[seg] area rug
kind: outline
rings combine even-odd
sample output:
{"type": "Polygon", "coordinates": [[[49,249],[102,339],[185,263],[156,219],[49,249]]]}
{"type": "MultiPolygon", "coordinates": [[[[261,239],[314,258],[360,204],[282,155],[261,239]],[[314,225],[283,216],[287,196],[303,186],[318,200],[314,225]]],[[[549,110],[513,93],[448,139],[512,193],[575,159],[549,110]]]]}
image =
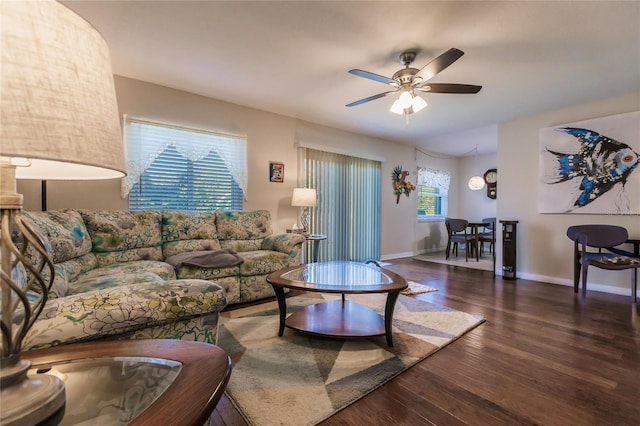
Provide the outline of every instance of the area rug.
{"type": "Polygon", "coordinates": [[[452,255],[449,259],[445,259],[446,256],[444,252],[436,252],[434,253],[427,253],[413,257],[413,259],[425,262],[439,263],[473,269],[492,271],[493,269],[493,258],[485,253],[477,262],[474,257],[470,258],[466,262],[464,252],[458,257],[452,255]]]}
{"type": "MultiPolygon", "coordinates": [[[[388,347],[384,336],[353,340],[325,338],[302,333],[286,328],[283,337],[276,336],[279,322],[277,304],[272,302],[224,313],[219,324],[218,345],[228,352],[233,362],[233,370],[226,391],[229,398],[251,425],[311,425],[316,424],[357,400],[483,322],[483,318],[402,295],[397,300],[393,321],[393,348],[388,347]]],[[[287,298],[287,310],[289,314],[310,304],[337,299],[339,295],[313,293],[309,295],[287,298]]],[[[370,307],[383,315],[386,296],[379,294],[347,295],[348,299],[370,307]]]]}
{"type": "Polygon", "coordinates": [[[437,291],[437,289],[423,284],[412,281],[407,281],[408,288],[401,291],[401,294],[409,296],[409,295],[413,295],[432,292],[437,291]]]}

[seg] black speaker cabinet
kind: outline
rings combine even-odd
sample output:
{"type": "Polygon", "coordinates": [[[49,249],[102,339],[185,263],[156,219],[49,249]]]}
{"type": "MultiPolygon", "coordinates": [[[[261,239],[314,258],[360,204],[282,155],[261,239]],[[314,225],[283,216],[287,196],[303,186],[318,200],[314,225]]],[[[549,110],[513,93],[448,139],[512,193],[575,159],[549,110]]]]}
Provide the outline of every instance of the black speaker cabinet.
{"type": "Polygon", "coordinates": [[[517,234],[516,229],[518,221],[506,221],[500,220],[502,227],[502,238],[503,248],[502,253],[503,257],[502,266],[502,274],[504,279],[516,279],[516,270],[517,258],[516,254],[517,238],[517,234]]]}

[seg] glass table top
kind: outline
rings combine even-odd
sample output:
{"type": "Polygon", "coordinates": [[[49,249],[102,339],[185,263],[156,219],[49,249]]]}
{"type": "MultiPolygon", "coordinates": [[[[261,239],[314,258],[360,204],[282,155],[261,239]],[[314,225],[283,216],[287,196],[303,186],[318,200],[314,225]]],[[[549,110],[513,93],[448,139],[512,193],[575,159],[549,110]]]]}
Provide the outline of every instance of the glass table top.
{"type": "Polygon", "coordinates": [[[378,287],[393,284],[393,279],[379,268],[371,264],[345,261],[337,261],[335,262],[313,263],[305,265],[282,274],[281,278],[295,282],[310,284],[317,288],[322,288],[324,287],[333,289],[340,288],[347,290],[354,290],[372,287],[378,287]]]}
{"type": "Polygon", "coordinates": [[[66,402],[64,417],[59,425],[126,425],[153,403],[171,384],[182,370],[182,364],[176,361],[147,357],[110,357],[83,359],[35,365],[27,372],[32,378],[40,374],[53,374],[65,383],[66,402]]]}

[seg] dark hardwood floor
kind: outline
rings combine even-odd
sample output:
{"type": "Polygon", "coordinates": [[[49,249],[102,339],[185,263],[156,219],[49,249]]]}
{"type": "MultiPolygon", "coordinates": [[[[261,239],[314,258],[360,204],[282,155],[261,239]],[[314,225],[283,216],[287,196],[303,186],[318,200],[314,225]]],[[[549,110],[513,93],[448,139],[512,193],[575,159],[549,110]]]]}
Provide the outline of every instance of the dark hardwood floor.
{"type": "MultiPolygon", "coordinates": [[[[633,304],[631,297],[589,292],[586,304],[568,287],[520,279],[508,281],[485,271],[399,258],[388,269],[412,280],[438,288],[437,292],[413,296],[459,310],[484,316],[486,322],[376,390],[323,422],[322,426],[341,425],[535,425],[640,425],[640,304],[633,304]]],[[[245,421],[225,396],[220,402],[212,419],[220,425],[246,425],[245,421]]]]}

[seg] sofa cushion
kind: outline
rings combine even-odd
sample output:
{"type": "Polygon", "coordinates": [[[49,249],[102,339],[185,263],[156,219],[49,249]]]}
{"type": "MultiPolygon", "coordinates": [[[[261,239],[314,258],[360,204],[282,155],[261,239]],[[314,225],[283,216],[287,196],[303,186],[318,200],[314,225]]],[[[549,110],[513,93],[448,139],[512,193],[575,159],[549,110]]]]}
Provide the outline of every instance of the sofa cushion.
{"type": "MultiPolygon", "coordinates": [[[[62,262],[54,265],[54,280],[49,292],[49,296],[52,298],[68,296],[68,290],[71,283],[83,274],[97,267],[97,261],[92,252],[83,256],[62,262]]],[[[48,274],[43,274],[43,276],[48,277],[48,274]]]]}
{"type": "Polygon", "coordinates": [[[130,212],[124,211],[105,211],[79,210],[91,238],[92,250],[96,256],[99,266],[103,266],[118,263],[140,260],[162,260],[161,241],[161,212],[153,211],[130,212]]]}
{"type": "Polygon", "coordinates": [[[181,253],[194,251],[215,250],[222,248],[217,238],[217,234],[215,222],[216,217],[215,213],[201,212],[187,212],[167,210],[162,212],[162,230],[163,254],[165,258],[181,253]]]}
{"type": "Polygon", "coordinates": [[[263,239],[272,234],[271,221],[271,216],[269,210],[245,211],[240,211],[216,210],[216,224],[218,236],[222,248],[230,248],[239,252],[257,250],[261,249],[263,239]]]}
{"type": "MultiPolygon", "coordinates": [[[[80,274],[93,268],[98,264],[91,251],[91,239],[84,222],[79,213],[74,210],[66,209],[58,211],[34,212],[24,212],[25,219],[31,224],[34,231],[40,238],[43,243],[44,247],[54,264],[54,280],[49,290],[49,297],[53,298],[66,296],[69,282],[74,279],[80,274]]],[[[26,253],[29,262],[34,266],[38,265],[41,261],[41,256],[31,244],[26,253]]],[[[48,284],[50,277],[49,269],[45,267],[42,271],[43,278],[48,284]]],[[[34,287],[35,292],[40,288],[34,287]]]]}
{"type": "Polygon", "coordinates": [[[167,280],[176,280],[175,272],[172,267],[164,262],[156,261],[134,261],[125,263],[118,263],[96,268],[88,271],[80,276],[76,281],[70,282],[66,295],[72,295],[94,290],[127,285],[129,284],[155,282],[156,283],[161,283],[167,280]]]}
{"type": "MultiPolygon", "coordinates": [[[[224,291],[219,285],[203,280],[178,280],[159,283],[149,283],[121,286],[104,290],[97,290],[48,301],[38,319],[28,333],[23,344],[24,350],[55,345],[100,339],[108,336],[119,337],[139,330],[161,326],[171,327],[174,322],[188,322],[200,316],[219,312],[226,306],[227,302],[224,291]]],[[[216,341],[199,335],[209,332],[215,334],[215,329],[198,333],[200,341],[216,341]]],[[[189,329],[184,329],[185,338],[192,338],[189,329]]]]}
{"type": "Polygon", "coordinates": [[[205,268],[197,266],[187,265],[182,265],[176,268],[176,276],[180,279],[204,279],[217,281],[217,279],[227,277],[239,277],[239,266],[233,266],[221,268],[205,268]]]}
{"type": "Polygon", "coordinates": [[[51,250],[50,255],[54,263],[58,263],[85,255],[92,251],[92,242],[89,234],[81,216],[76,210],[65,209],[67,210],[39,212],[23,212],[25,217],[36,225],[46,238],[45,247],[48,244],[51,250]]]}
{"type": "Polygon", "coordinates": [[[285,253],[267,250],[258,250],[254,251],[242,252],[241,255],[245,261],[240,266],[240,272],[241,276],[263,275],[299,264],[294,262],[294,259],[285,253]]]}
{"type": "Polygon", "coordinates": [[[139,272],[141,273],[129,274],[125,273],[94,276],[85,275],[71,285],[67,292],[67,296],[84,293],[95,290],[102,290],[113,287],[124,286],[133,284],[148,283],[154,283],[161,284],[166,281],[159,276],[150,272],[139,272]]]}

